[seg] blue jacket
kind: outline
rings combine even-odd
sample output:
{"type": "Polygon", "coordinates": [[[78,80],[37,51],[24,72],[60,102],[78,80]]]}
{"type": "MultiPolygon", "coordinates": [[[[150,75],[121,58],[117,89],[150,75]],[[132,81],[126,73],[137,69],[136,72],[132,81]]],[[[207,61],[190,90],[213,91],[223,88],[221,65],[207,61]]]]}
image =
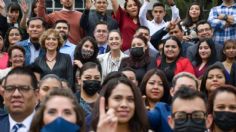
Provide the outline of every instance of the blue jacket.
{"type": "Polygon", "coordinates": [[[9,132],[10,128],[10,124],[8,114],[0,114],[0,131],[3,132],[9,132]]]}
{"type": "MultiPolygon", "coordinates": [[[[31,53],[30,46],[29,41],[28,43],[29,39],[26,40],[24,40],[17,43],[17,45],[22,46],[25,50],[25,64],[28,65],[30,64],[31,53]]],[[[39,56],[42,56],[44,53],[44,51],[40,48],[39,56]]]]}
{"type": "Polygon", "coordinates": [[[148,111],[148,118],[151,129],[155,131],[156,132],[173,132],[170,127],[168,123],[168,116],[172,115],[171,114],[171,106],[168,104],[160,102],[158,102],[152,110],[148,111]]]}

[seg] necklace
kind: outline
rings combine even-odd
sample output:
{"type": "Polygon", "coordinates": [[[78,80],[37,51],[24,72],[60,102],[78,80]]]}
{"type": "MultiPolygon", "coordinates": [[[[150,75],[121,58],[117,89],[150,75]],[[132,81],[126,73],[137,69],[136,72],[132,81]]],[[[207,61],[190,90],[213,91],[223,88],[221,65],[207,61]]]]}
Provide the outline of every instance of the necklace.
{"type": "Polygon", "coordinates": [[[46,61],[51,62],[55,61],[56,57],[56,56],[50,59],[46,56],[46,61]]]}

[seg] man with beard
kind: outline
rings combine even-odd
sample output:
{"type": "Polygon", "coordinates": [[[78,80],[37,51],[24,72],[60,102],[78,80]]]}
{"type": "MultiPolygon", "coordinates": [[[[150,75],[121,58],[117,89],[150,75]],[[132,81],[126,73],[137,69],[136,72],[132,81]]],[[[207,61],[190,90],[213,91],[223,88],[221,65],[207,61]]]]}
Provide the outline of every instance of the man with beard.
{"type": "Polygon", "coordinates": [[[58,20],[54,25],[54,29],[58,31],[60,35],[64,40],[64,44],[63,45],[60,49],[60,52],[63,53],[70,55],[72,61],[73,63],[74,57],[74,51],[76,46],[68,40],[68,35],[70,30],[70,26],[68,22],[65,20],[58,20]]]}
{"type": "Polygon", "coordinates": [[[92,6],[91,0],[86,0],[86,8],[83,13],[80,23],[82,28],[83,28],[86,33],[86,35],[93,36],[93,32],[95,28],[97,22],[98,23],[100,21],[106,22],[109,30],[118,29],[118,24],[111,16],[106,14],[108,3],[108,1],[106,0],[96,0],[94,1],[95,11],[91,11],[90,9],[92,6]]]}
{"type": "Polygon", "coordinates": [[[27,23],[27,32],[29,35],[29,39],[18,42],[17,45],[18,45],[22,46],[25,50],[25,64],[27,65],[33,63],[37,57],[42,55],[43,54],[43,50],[41,50],[39,42],[39,39],[42,34],[45,30],[46,23],[45,22],[42,18],[36,17],[32,18],[31,17],[27,23]]]}
{"type": "Polygon", "coordinates": [[[84,35],[83,34],[82,28],[80,26],[80,21],[82,14],[82,13],[73,9],[74,5],[74,0],[60,0],[61,3],[63,7],[62,10],[58,11],[55,11],[49,14],[46,14],[45,9],[45,0],[39,0],[38,11],[38,15],[39,17],[43,17],[48,24],[53,25],[56,21],[61,20],[66,20],[69,24],[71,29],[69,33],[68,38],[72,43],[77,44],[84,35]]]}

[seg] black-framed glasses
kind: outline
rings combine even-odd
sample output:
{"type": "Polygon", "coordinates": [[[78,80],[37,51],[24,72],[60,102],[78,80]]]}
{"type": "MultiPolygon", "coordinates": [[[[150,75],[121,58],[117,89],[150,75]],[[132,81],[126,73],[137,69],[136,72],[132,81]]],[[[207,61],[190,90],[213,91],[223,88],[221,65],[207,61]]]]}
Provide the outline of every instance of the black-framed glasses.
{"type": "Polygon", "coordinates": [[[202,121],[200,120],[205,119],[206,115],[207,115],[206,112],[202,111],[193,111],[192,113],[188,113],[183,111],[178,111],[180,112],[176,112],[171,115],[174,120],[178,120],[179,123],[182,124],[186,122],[189,118],[196,123],[199,123],[199,121],[202,121]]]}
{"type": "Polygon", "coordinates": [[[11,93],[15,92],[16,88],[20,93],[25,93],[31,90],[32,89],[34,89],[30,86],[24,85],[15,86],[17,85],[11,85],[7,86],[4,86],[4,88],[7,93],[11,93]]]}

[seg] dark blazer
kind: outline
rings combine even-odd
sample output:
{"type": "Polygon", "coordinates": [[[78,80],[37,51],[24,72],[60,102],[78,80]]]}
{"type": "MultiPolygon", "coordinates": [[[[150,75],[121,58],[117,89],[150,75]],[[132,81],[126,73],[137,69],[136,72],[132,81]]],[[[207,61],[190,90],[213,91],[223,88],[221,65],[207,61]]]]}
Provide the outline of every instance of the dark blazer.
{"type": "Polygon", "coordinates": [[[114,20],[111,16],[106,14],[104,15],[103,15],[100,13],[95,11],[91,11],[87,9],[85,9],[81,18],[80,23],[81,26],[86,33],[87,36],[93,36],[93,32],[95,28],[97,23],[100,21],[107,23],[109,31],[114,29],[118,29],[119,26],[116,20],[114,20]]]}
{"type": "Polygon", "coordinates": [[[3,132],[9,132],[10,128],[10,124],[8,114],[3,114],[1,115],[0,113],[0,131],[3,132]]]}
{"type": "Polygon", "coordinates": [[[234,63],[232,65],[230,75],[230,79],[231,85],[236,86],[236,61],[234,61],[234,63]]]}
{"type": "Polygon", "coordinates": [[[54,74],[61,78],[65,79],[69,82],[72,87],[73,85],[73,69],[71,59],[69,55],[67,54],[59,53],[58,51],[56,58],[56,62],[53,68],[51,70],[49,67],[46,62],[46,54],[37,58],[34,63],[33,66],[38,67],[42,71],[41,75],[42,77],[48,74],[54,74]]]}

